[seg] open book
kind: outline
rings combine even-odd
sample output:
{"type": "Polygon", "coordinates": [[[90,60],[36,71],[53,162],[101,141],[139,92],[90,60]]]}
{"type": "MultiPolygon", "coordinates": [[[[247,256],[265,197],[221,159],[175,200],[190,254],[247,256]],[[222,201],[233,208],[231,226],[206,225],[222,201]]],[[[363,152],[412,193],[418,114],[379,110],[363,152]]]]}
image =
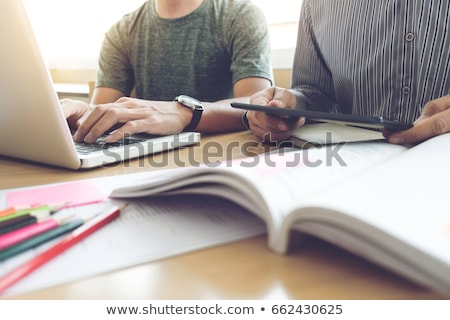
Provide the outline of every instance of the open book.
{"type": "Polygon", "coordinates": [[[284,254],[295,244],[301,249],[303,235],[315,236],[335,244],[425,286],[450,295],[450,214],[446,184],[450,179],[448,167],[450,160],[450,133],[429,140],[411,148],[376,141],[360,143],[351,143],[287,152],[270,153],[255,157],[201,166],[158,171],[114,190],[110,196],[114,198],[129,198],[181,194],[197,194],[212,195],[228,199],[251,211],[266,223],[270,250],[284,254]]]}

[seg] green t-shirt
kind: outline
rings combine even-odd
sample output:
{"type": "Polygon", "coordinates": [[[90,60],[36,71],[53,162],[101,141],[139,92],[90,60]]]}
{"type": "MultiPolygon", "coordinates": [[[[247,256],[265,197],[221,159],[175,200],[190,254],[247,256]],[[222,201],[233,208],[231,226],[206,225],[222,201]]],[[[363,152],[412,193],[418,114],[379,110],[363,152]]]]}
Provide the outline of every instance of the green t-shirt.
{"type": "Polygon", "coordinates": [[[171,100],[179,94],[186,94],[204,101],[215,101],[232,97],[232,86],[239,80],[250,77],[258,77],[272,80],[269,39],[267,23],[261,11],[248,0],[205,0],[199,8],[187,16],[177,19],[163,19],[158,16],[155,10],[154,0],[149,0],[134,12],[126,15],[106,33],[100,54],[97,86],[114,88],[128,95],[135,86],[137,98],[152,100],[171,100]]]}

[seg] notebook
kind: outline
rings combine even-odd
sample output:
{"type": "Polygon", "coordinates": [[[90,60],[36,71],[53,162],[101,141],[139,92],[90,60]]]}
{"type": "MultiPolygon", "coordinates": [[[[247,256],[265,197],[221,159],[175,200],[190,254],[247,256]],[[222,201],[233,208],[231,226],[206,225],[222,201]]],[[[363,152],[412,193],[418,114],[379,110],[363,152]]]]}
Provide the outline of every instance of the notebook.
{"type": "Polygon", "coordinates": [[[48,69],[42,57],[25,9],[21,0],[0,0],[0,42],[1,46],[0,55],[0,154],[11,157],[73,169],[97,167],[144,155],[151,154],[198,143],[200,139],[200,134],[195,132],[187,132],[166,136],[152,136],[142,135],[129,137],[124,144],[110,146],[99,142],[101,149],[96,152],[79,154],[76,150],[69,127],[62,112],[56,91],[48,69]]]}

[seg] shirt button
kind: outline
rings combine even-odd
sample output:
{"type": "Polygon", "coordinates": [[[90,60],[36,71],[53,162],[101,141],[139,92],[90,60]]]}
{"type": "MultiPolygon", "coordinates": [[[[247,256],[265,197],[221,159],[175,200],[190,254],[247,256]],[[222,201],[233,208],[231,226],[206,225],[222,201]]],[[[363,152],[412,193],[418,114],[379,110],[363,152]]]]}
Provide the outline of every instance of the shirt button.
{"type": "Polygon", "coordinates": [[[409,95],[411,92],[411,88],[408,86],[406,86],[402,88],[402,93],[405,95],[409,95]]]}
{"type": "Polygon", "coordinates": [[[415,40],[415,34],[413,33],[407,33],[405,36],[405,38],[407,42],[411,42],[415,40]]]}

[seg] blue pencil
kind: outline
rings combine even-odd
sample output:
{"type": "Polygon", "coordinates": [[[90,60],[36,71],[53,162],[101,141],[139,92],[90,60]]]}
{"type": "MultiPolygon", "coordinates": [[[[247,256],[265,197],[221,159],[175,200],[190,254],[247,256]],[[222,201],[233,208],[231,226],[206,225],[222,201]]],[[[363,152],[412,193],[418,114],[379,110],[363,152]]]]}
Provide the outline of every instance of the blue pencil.
{"type": "Polygon", "coordinates": [[[70,232],[79,227],[86,221],[82,219],[77,219],[66,223],[54,229],[48,231],[44,233],[40,234],[18,244],[2,250],[0,250],[0,262],[33,248],[67,233],[70,232]]]}

